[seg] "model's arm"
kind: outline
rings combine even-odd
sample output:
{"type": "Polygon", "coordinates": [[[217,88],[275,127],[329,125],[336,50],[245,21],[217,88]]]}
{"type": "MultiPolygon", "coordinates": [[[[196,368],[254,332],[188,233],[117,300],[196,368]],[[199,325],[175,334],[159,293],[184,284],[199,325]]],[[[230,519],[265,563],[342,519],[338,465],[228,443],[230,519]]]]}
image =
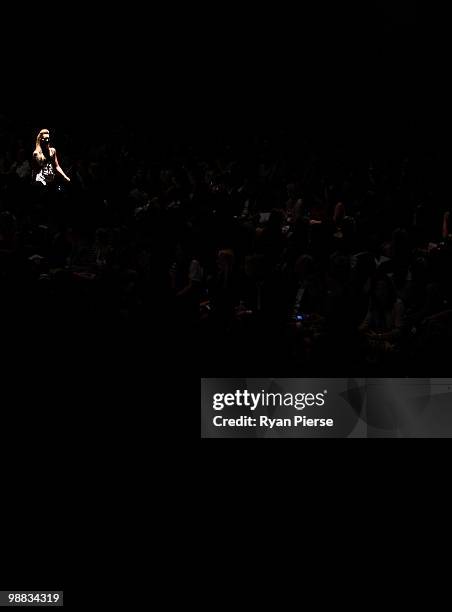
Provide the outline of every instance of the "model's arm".
{"type": "Polygon", "coordinates": [[[33,180],[36,176],[40,171],[41,167],[36,152],[33,153],[32,168],[32,174],[33,180]]]}
{"type": "Polygon", "coordinates": [[[65,173],[59,164],[56,151],[55,149],[54,158],[55,169],[66,181],[70,182],[70,179],[65,173]]]}

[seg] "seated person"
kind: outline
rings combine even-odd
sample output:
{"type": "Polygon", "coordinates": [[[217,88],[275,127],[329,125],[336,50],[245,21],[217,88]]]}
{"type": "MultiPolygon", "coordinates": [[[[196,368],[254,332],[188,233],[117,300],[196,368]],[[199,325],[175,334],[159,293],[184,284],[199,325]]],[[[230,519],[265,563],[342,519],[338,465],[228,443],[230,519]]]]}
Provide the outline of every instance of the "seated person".
{"type": "Polygon", "coordinates": [[[373,281],[369,301],[369,305],[367,315],[358,329],[363,333],[373,359],[386,352],[393,352],[397,349],[402,338],[405,320],[404,313],[405,309],[402,300],[397,297],[396,290],[390,278],[386,275],[378,275],[373,281]]]}

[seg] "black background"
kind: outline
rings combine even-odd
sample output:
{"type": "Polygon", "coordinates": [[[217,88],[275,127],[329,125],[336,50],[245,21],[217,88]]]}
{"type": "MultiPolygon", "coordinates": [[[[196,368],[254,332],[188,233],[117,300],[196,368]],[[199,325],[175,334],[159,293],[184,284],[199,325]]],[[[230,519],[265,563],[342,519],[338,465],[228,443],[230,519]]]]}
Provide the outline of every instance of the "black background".
{"type": "Polygon", "coordinates": [[[427,15],[419,15],[412,2],[327,3],[323,1],[309,4],[248,7],[234,4],[222,7],[199,5],[181,8],[172,5],[148,11],[133,6],[114,9],[97,16],[82,9],[75,14],[57,19],[54,26],[43,24],[44,35],[23,31],[23,40],[4,50],[25,52],[24,60],[5,62],[3,108],[18,126],[60,125],[73,130],[88,129],[87,137],[121,123],[128,122],[149,133],[160,133],[177,140],[184,134],[192,140],[206,134],[250,131],[265,132],[282,128],[346,139],[365,132],[367,138],[406,136],[415,128],[427,132],[429,121],[421,112],[432,98],[436,99],[435,110],[439,110],[440,102],[436,93],[444,79],[437,80],[433,70],[440,72],[440,40],[429,37],[431,27],[427,15]]]}

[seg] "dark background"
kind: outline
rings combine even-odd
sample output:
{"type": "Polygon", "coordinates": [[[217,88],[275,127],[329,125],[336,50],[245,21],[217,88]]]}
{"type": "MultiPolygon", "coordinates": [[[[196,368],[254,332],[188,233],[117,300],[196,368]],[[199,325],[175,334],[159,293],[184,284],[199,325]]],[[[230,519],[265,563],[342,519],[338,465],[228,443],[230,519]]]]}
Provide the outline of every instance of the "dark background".
{"type": "MultiPolygon", "coordinates": [[[[71,127],[75,130],[87,129],[87,139],[120,123],[128,122],[142,129],[171,139],[213,137],[221,133],[252,131],[264,132],[285,128],[303,133],[312,132],[319,137],[348,139],[363,134],[367,142],[385,137],[404,138],[415,130],[426,132],[433,118],[422,116],[432,98],[437,99],[431,63],[439,69],[439,60],[432,45],[426,43],[430,28],[428,15],[419,15],[411,2],[371,2],[358,4],[317,2],[290,7],[284,5],[252,8],[234,4],[218,8],[199,5],[195,7],[156,9],[144,14],[144,9],[130,7],[128,11],[111,9],[107,15],[87,18],[82,9],[79,16],[60,17],[53,26],[45,26],[45,36],[24,33],[25,63],[6,62],[4,76],[5,92],[0,107],[22,130],[44,125],[71,127]]],[[[437,117],[440,103],[438,99],[435,108],[437,117]]]]}

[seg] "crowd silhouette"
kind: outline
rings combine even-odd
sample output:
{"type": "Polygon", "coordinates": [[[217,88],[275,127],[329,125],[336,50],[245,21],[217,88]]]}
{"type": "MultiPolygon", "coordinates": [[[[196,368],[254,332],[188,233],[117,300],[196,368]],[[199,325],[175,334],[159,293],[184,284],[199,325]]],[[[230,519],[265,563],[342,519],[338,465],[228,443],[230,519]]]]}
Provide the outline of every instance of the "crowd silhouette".
{"type": "Polygon", "coordinates": [[[59,337],[59,332],[115,345],[116,341],[137,342],[160,355],[175,355],[188,365],[195,361],[206,369],[277,368],[296,374],[353,373],[413,374],[440,361],[440,351],[448,346],[451,327],[450,220],[437,159],[424,153],[388,152],[369,153],[335,145],[326,147],[282,131],[262,137],[210,139],[204,142],[152,143],[152,138],[124,126],[89,143],[63,130],[57,132],[58,152],[72,180],[42,198],[31,178],[32,133],[24,140],[4,127],[0,160],[0,272],[2,321],[16,321],[7,329],[44,342],[47,336],[59,337]]]}

